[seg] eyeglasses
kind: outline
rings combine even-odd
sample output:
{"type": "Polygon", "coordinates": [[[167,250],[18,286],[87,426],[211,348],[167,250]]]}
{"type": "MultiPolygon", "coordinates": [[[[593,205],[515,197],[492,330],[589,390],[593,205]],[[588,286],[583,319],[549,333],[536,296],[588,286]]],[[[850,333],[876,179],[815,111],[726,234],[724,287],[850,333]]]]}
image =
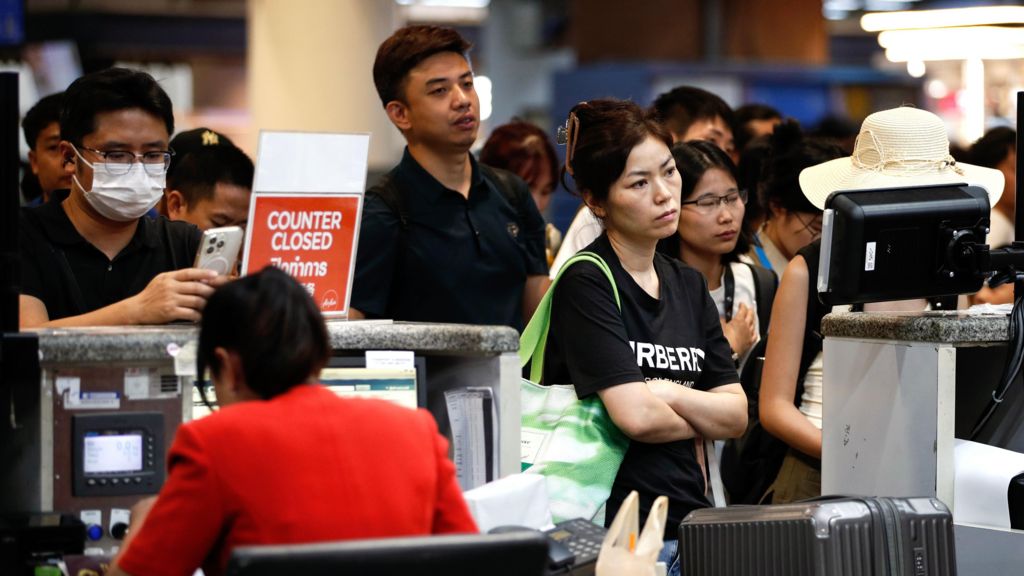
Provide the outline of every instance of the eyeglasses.
{"type": "Polygon", "coordinates": [[[812,215],[810,221],[806,221],[800,216],[801,212],[793,212],[794,215],[803,227],[800,231],[802,232],[806,231],[811,235],[813,240],[818,239],[822,233],[822,215],[812,215]]]}
{"type": "Polygon", "coordinates": [[[700,197],[695,200],[681,202],[680,205],[693,205],[700,212],[704,214],[710,214],[715,212],[720,205],[724,205],[730,209],[734,209],[741,205],[745,205],[748,197],[746,190],[737,190],[721,196],[712,194],[707,194],[700,197]]]}
{"type": "Polygon", "coordinates": [[[152,151],[139,154],[126,151],[117,151],[107,152],[82,146],[79,148],[95,153],[103,159],[107,172],[116,175],[123,175],[129,172],[133,163],[140,161],[147,173],[153,176],[159,176],[165,174],[169,167],[171,158],[174,154],[174,150],[160,151],[152,151]]]}

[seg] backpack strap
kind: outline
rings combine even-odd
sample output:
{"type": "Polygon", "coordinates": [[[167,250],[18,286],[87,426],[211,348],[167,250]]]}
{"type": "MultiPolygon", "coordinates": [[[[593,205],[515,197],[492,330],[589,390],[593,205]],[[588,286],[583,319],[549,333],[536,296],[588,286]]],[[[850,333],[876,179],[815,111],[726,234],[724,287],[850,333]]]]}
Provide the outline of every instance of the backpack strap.
{"type": "MultiPolygon", "coordinates": [[[[525,221],[526,211],[525,200],[529,199],[529,189],[524,181],[508,171],[477,163],[483,177],[492,183],[516,210],[521,222],[525,221]]],[[[371,194],[380,198],[398,218],[403,231],[407,230],[409,225],[409,213],[402,193],[397,184],[394,171],[384,175],[376,185],[367,190],[367,194],[371,194]]]]}
{"type": "Polygon", "coordinates": [[[766,338],[771,316],[772,305],[778,286],[778,277],[772,270],[759,266],[748,263],[745,263],[751,270],[754,282],[755,294],[758,309],[759,331],[762,339],[766,338]]]}
{"type": "Polygon", "coordinates": [[[519,224],[523,225],[527,218],[527,200],[532,202],[528,186],[524,180],[509,171],[488,166],[478,162],[478,166],[484,178],[493,184],[516,210],[519,224]]]}
{"type": "Polygon", "coordinates": [[[381,199],[385,204],[398,218],[403,232],[408,229],[409,215],[402,194],[395,181],[394,170],[384,175],[377,184],[367,190],[367,195],[374,195],[381,199]]]}

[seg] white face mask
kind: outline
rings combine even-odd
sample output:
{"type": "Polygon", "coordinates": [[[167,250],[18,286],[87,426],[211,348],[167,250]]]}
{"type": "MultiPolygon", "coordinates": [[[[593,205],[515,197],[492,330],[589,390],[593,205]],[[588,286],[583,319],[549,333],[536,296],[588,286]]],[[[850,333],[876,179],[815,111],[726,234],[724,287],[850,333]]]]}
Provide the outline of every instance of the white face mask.
{"type": "Polygon", "coordinates": [[[87,201],[101,215],[111,220],[122,222],[128,222],[142,217],[159,202],[166,186],[166,175],[153,176],[146,172],[142,163],[134,161],[127,174],[112,174],[108,172],[106,164],[101,162],[89,163],[75,148],[77,157],[93,170],[92,190],[85,190],[75,175],[72,180],[82,190],[87,201]]]}

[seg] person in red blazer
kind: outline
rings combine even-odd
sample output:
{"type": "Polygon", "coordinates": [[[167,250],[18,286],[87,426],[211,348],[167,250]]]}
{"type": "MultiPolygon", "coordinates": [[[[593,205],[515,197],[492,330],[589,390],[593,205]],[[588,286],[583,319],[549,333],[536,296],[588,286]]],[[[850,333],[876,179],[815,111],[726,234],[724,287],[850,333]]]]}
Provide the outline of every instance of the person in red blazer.
{"type": "Polygon", "coordinates": [[[315,381],[332,352],[321,314],[304,289],[285,272],[272,267],[223,286],[209,299],[204,312],[197,355],[198,374],[209,368],[221,409],[206,418],[181,425],[169,453],[167,481],[157,498],[136,507],[126,544],[110,571],[112,575],[189,576],[200,566],[208,576],[223,574],[232,549],[239,545],[284,544],[478,531],[459,490],[446,442],[429,413],[374,400],[341,399],[315,381]]]}

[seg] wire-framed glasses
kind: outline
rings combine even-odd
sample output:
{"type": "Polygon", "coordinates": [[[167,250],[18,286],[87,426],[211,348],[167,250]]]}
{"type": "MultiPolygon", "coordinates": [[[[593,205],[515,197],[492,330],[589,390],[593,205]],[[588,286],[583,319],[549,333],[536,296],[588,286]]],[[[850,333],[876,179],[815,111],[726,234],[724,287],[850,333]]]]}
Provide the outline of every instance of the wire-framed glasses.
{"type": "Polygon", "coordinates": [[[746,204],[748,197],[747,190],[734,190],[724,195],[706,194],[694,200],[680,202],[681,206],[690,205],[694,206],[696,210],[704,214],[710,214],[715,212],[719,206],[723,205],[730,209],[734,209],[746,204]]]}
{"type": "Polygon", "coordinates": [[[139,161],[147,173],[153,176],[159,176],[165,174],[169,167],[171,158],[174,154],[173,150],[161,151],[151,151],[140,154],[127,151],[113,151],[107,152],[91,148],[80,146],[81,150],[87,150],[101,157],[108,172],[115,175],[123,175],[128,173],[135,162],[139,161]]]}

